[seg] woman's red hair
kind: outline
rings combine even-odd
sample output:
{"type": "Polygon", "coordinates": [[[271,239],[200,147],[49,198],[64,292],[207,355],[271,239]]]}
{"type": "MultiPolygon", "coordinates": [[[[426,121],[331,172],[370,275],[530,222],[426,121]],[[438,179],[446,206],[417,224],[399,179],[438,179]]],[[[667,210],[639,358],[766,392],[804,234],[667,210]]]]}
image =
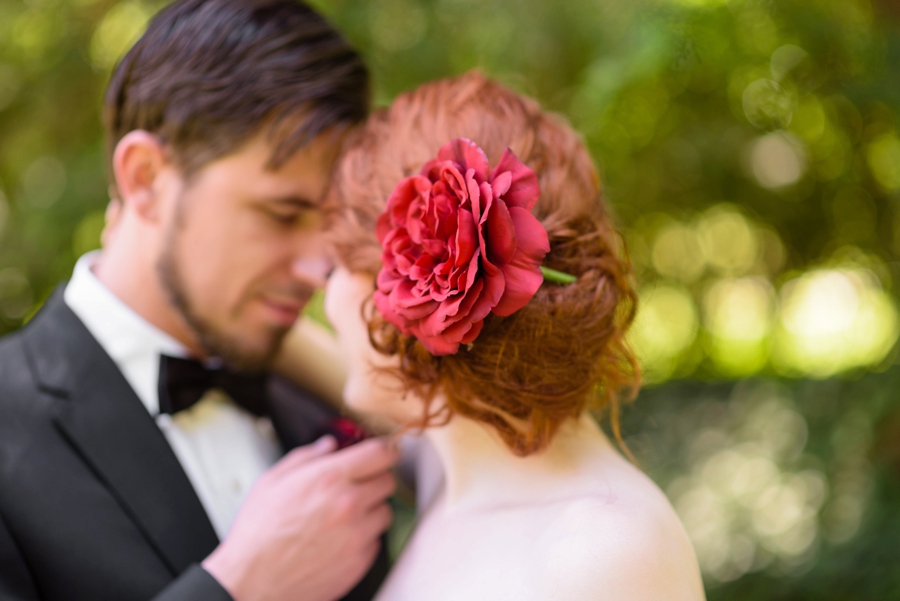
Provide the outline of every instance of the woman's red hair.
{"type": "Polygon", "coordinates": [[[561,424],[591,408],[609,408],[614,434],[619,441],[618,412],[623,390],[637,391],[639,368],[623,337],[637,309],[631,269],[601,196],[597,173],[579,136],[560,118],[541,110],[539,105],[476,72],[429,83],[398,97],[390,108],[377,111],[347,148],[338,168],[326,210],[336,256],[349,270],[378,274],[381,248],[375,236],[375,222],[397,182],[416,172],[450,140],[465,136],[480,146],[494,165],[507,147],[538,174],[542,194],[533,211],[548,231],[551,247],[543,265],[577,276],[576,284],[561,285],[546,281],[525,308],[508,317],[488,316],[482,332],[471,347],[449,356],[433,357],[413,338],[405,337],[368,305],[371,338],[377,350],[402,358],[396,374],[407,388],[427,400],[422,427],[458,414],[491,425],[515,454],[524,456],[546,448],[561,424]],[[434,409],[432,400],[440,391],[447,404],[434,409]]]}

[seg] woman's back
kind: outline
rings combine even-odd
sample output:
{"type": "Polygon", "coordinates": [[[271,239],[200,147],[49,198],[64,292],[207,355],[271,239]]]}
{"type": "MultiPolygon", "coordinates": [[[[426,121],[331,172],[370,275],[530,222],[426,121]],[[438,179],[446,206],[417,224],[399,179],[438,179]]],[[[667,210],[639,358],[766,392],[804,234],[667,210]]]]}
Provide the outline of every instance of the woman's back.
{"type": "Polygon", "coordinates": [[[432,438],[442,461],[449,463],[448,481],[429,508],[422,513],[415,531],[378,597],[379,601],[445,600],[539,600],[548,599],[661,600],[692,601],[704,598],[695,555],[675,512],[657,486],[616,452],[589,417],[563,429],[549,448],[539,456],[515,457],[495,438],[496,452],[485,458],[491,434],[476,423],[463,425],[464,433],[443,432],[432,438]],[[481,469],[486,461],[494,475],[470,478],[469,471],[481,469]],[[498,479],[496,470],[507,472],[498,479]],[[460,487],[454,479],[468,482],[460,487]]]}

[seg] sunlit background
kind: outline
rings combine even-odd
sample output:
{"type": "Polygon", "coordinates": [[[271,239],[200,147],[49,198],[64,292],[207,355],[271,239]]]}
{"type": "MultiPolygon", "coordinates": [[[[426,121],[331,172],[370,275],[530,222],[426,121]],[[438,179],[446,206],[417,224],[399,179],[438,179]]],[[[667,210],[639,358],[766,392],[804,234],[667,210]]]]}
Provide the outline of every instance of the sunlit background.
{"type": "MultiPolygon", "coordinates": [[[[900,9],[892,0],[319,0],[315,2],[361,50],[374,72],[378,105],[420,82],[478,67],[565,116],[582,132],[599,165],[606,193],[627,239],[640,284],[641,307],[631,338],[644,366],[648,386],[624,418],[629,444],[646,470],[670,496],[696,546],[710,599],[900,599],[900,390],[898,292],[893,282],[900,276],[900,9]]],[[[161,3],[133,0],[0,0],[0,332],[18,328],[70,271],[76,257],[98,245],[106,198],[98,106],[109,71],[161,3]]]]}

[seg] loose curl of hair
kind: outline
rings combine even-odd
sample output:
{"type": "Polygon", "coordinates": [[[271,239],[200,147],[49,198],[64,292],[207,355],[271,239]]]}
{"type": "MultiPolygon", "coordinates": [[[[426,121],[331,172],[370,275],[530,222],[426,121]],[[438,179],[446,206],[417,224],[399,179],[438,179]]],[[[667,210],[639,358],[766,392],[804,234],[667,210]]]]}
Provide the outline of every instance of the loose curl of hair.
{"type": "Polygon", "coordinates": [[[391,107],[377,111],[350,143],[341,160],[324,210],[337,259],[350,270],[376,275],[381,267],[381,247],[375,236],[375,223],[395,185],[403,178],[415,173],[450,140],[466,136],[484,149],[494,166],[507,146],[538,175],[541,195],[533,211],[549,233],[550,250],[543,265],[577,276],[575,284],[561,285],[545,281],[527,306],[507,318],[490,315],[475,343],[453,355],[434,357],[413,337],[406,337],[381,317],[371,302],[363,306],[373,346],[383,354],[400,356],[400,367],[392,371],[407,389],[426,401],[421,427],[437,425],[458,414],[493,426],[513,453],[522,457],[546,448],[563,422],[593,408],[608,408],[615,437],[621,443],[618,419],[620,402],[637,392],[640,378],[638,364],[623,338],[635,315],[637,298],[632,284],[633,274],[620,237],[601,198],[598,174],[581,139],[561,117],[542,111],[538,103],[515,93],[479,73],[475,72],[429,83],[398,97],[391,107]],[[433,399],[441,392],[447,404],[434,409],[433,399]]]}

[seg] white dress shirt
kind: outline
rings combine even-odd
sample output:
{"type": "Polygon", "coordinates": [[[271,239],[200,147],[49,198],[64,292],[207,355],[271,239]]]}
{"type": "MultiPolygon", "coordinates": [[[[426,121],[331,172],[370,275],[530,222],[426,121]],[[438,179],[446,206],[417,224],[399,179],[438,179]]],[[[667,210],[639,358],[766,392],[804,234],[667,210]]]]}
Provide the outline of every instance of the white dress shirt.
{"type": "Polygon", "coordinates": [[[270,421],[255,416],[239,407],[219,390],[211,390],[194,406],[173,416],[159,413],[158,381],[160,354],[186,358],[187,352],[183,345],[138,315],[99,281],[91,270],[101,251],[96,251],[79,258],[63,299],[112,359],[164,434],[192,484],[221,541],[227,534],[241,505],[255,480],[282,455],[270,421]]]}

